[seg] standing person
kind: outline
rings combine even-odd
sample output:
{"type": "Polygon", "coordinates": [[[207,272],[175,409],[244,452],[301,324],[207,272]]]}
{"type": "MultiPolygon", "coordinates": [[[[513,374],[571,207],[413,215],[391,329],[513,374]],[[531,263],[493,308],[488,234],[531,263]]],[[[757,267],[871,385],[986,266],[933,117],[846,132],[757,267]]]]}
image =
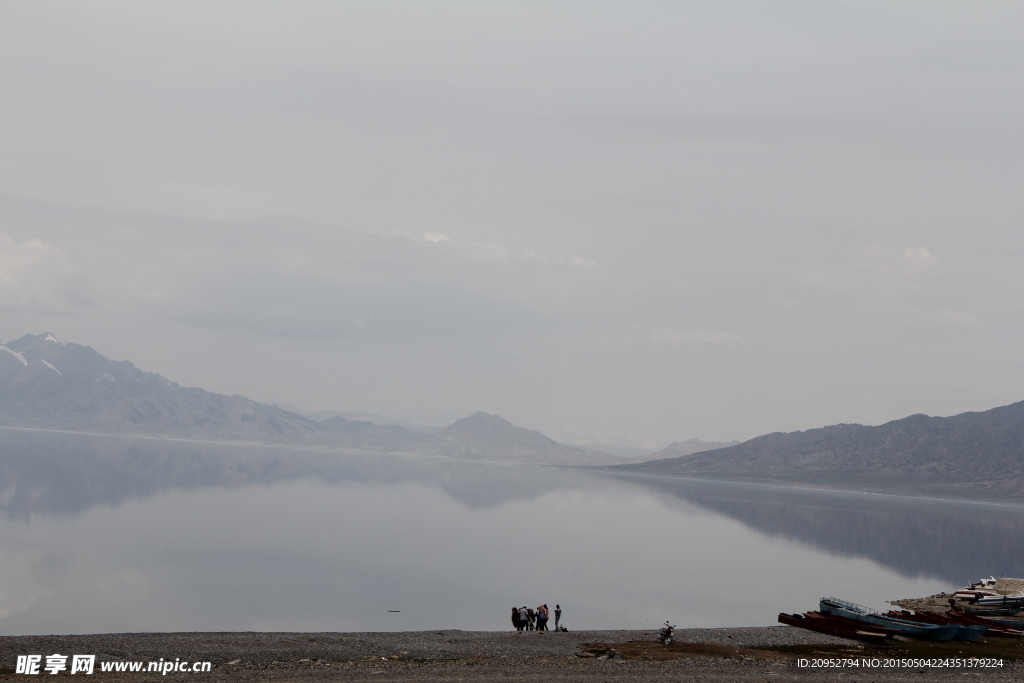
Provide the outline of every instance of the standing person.
{"type": "Polygon", "coordinates": [[[544,603],[537,608],[537,631],[547,631],[548,610],[544,603]]]}
{"type": "Polygon", "coordinates": [[[559,604],[556,604],[556,607],[554,611],[556,631],[558,631],[560,627],[559,628],[559,623],[561,615],[561,609],[559,604]]]}
{"type": "Polygon", "coordinates": [[[534,630],[535,626],[536,614],[532,608],[528,608],[528,630],[534,630]]]}
{"type": "Polygon", "coordinates": [[[519,631],[527,630],[529,622],[528,617],[528,609],[524,606],[519,609],[519,623],[520,621],[519,631]]]}
{"type": "Polygon", "coordinates": [[[519,616],[519,609],[513,606],[511,618],[513,626],[517,631],[522,631],[519,616]]]}

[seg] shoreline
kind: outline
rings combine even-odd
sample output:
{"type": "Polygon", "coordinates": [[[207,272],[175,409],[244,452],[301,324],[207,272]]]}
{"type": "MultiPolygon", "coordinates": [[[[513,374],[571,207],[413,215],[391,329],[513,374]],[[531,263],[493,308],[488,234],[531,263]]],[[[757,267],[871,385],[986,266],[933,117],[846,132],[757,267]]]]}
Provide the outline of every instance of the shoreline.
{"type": "MultiPolygon", "coordinates": [[[[561,469],[570,469],[593,472],[617,477],[660,480],[673,479],[697,482],[707,482],[719,484],[748,485],[754,487],[789,489],[797,489],[814,492],[855,494],[869,496],[881,496],[953,503],[965,503],[1020,508],[1024,507],[1024,499],[1017,495],[997,495],[975,496],[960,492],[936,491],[930,488],[852,488],[847,484],[837,483],[796,481],[750,477],[725,478],[717,475],[685,474],[671,474],[648,472],[635,472],[615,469],[618,465],[601,466],[559,467],[561,469]]],[[[958,486],[970,484],[955,484],[958,486]]]]}
{"type": "MultiPolygon", "coordinates": [[[[423,453],[408,451],[377,451],[338,445],[270,442],[224,439],[199,438],[168,435],[76,430],[20,425],[0,425],[0,430],[96,437],[108,437],[247,448],[261,448],[302,451],[313,454],[336,453],[360,456],[376,456],[383,455],[414,458],[427,458],[505,466],[522,466],[573,471],[617,477],[662,480],[679,479],[689,481],[777,488],[799,489],[807,491],[907,498],[940,502],[977,504],[1016,508],[1024,508],[1024,499],[1017,495],[992,495],[992,491],[986,491],[986,495],[973,495],[981,492],[957,490],[937,490],[928,486],[901,488],[858,487],[843,483],[795,481],[738,476],[733,478],[712,475],[622,471],[615,468],[641,463],[630,463],[611,465],[576,465],[533,463],[502,459],[481,459],[434,453],[423,453]]],[[[950,486],[971,486],[970,482],[950,486]]]]}
{"type": "MultiPolygon", "coordinates": [[[[100,673],[100,662],[211,661],[210,673],[171,672],[159,678],[169,680],[301,682],[308,681],[436,681],[449,680],[488,681],[512,676],[527,680],[540,680],[677,681],[681,679],[722,681],[821,680],[826,671],[799,665],[800,658],[840,658],[851,660],[880,656],[879,652],[852,641],[782,625],[762,627],[677,629],[672,646],[656,643],[657,630],[605,630],[558,632],[472,631],[451,630],[398,632],[205,632],[0,636],[0,677],[22,677],[13,670],[18,655],[83,654],[96,656],[96,672],[102,680],[153,680],[151,673],[100,673]]],[[[870,681],[903,680],[911,672],[920,681],[963,679],[964,668],[930,669],[883,667],[870,671],[870,681]]],[[[1024,662],[1008,661],[1002,667],[979,672],[989,680],[1021,680],[1024,662]]],[[[827,671],[831,680],[860,680],[868,671],[851,669],[827,671]]],[[[970,648],[981,654],[983,647],[959,643],[955,646],[970,658],[970,648]]]]}

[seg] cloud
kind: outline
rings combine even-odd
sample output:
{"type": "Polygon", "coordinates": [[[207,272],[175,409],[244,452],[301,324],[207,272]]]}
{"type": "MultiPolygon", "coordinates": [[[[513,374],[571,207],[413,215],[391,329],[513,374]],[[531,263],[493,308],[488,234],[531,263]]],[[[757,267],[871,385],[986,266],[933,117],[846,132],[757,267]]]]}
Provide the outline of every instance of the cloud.
{"type": "Polygon", "coordinates": [[[68,311],[89,301],[89,288],[85,282],[82,270],[71,263],[67,255],[59,249],[42,240],[32,239],[18,243],[8,235],[0,234],[0,308],[8,310],[58,312],[68,311]]]}
{"type": "MultiPolygon", "coordinates": [[[[870,302],[872,306],[887,305],[896,305],[898,300],[921,297],[940,285],[941,276],[949,274],[941,259],[925,246],[897,248],[877,244],[863,247],[854,257],[843,262],[820,263],[806,269],[798,276],[798,282],[803,286],[851,297],[863,303],[870,302]]],[[[898,305],[921,305],[902,300],[898,305]]]]}
{"type": "Polygon", "coordinates": [[[575,268],[596,268],[600,267],[600,263],[594,260],[585,257],[573,256],[568,259],[568,266],[575,268]]]}
{"type": "Polygon", "coordinates": [[[859,265],[863,268],[894,273],[914,273],[933,269],[940,264],[941,260],[926,247],[908,247],[900,250],[878,245],[871,245],[863,248],[859,265]]]}
{"type": "MultiPolygon", "coordinates": [[[[579,311],[605,305],[606,274],[595,261],[569,254],[556,255],[485,242],[459,243],[444,233],[373,233],[279,217],[262,220],[217,220],[73,209],[66,222],[76,227],[54,239],[85,265],[104,311],[138,320],[172,321],[203,329],[234,329],[250,334],[287,338],[371,340],[375,343],[415,343],[485,339],[568,328],[579,322],[579,311]]],[[[66,254],[47,244],[50,262],[41,272],[74,271],[66,254]]],[[[32,252],[8,240],[6,251],[32,252]]]]}
{"type": "Polygon", "coordinates": [[[727,332],[702,329],[679,329],[653,328],[648,331],[649,339],[655,343],[676,345],[683,344],[710,344],[733,343],[740,340],[739,335],[727,332]]]}
{"type": "Polygon", "coordinates": [[[937,266],[941,261],[935,256],[925,247],[917,247],[915,248],[907,248],[902,251],[901,257],[904,263],[909,265],[912,270],[920,270],[937,266]]]}
{"type": "Polygon", "coordinates": [[[925,313],[924,318],[928,321],[944,325],[959,326],[973,326],[979,324],[979,318],[972,314],[963,311],[949,310],[942,310],[925,313]]]}

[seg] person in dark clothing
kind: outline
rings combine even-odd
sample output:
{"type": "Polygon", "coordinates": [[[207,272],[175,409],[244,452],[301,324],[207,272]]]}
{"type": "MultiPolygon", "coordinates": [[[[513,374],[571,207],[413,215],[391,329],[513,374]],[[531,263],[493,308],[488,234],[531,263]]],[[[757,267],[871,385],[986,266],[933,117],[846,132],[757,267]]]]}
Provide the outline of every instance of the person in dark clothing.
{"type": "Polygon", "coordinates": [[[536,614],[532,608],[528,608],[528,623],[527,630],[534,630],[534,627],[536,618],[536,614]]]}
{"type": "Polygon", "coordinates": [[[519,630],[522,631],[527,629],[529,623],[528,618],[528,610],[524,605],[519,611],[519,624],[520,622],[519,630]]]}
{"type": "Polygon", "coordinates": [[[546,605],[541,605],[536,609],[537,625],[537,631],[548,631],[547,626],[548,614],[546,605]]]}
{"type": "Polygon", "coordinates": [[[522,630],[520,621],[519,616],[519,608],[513,607],[511,616],[513,627],[518,631],[522,630]]]}

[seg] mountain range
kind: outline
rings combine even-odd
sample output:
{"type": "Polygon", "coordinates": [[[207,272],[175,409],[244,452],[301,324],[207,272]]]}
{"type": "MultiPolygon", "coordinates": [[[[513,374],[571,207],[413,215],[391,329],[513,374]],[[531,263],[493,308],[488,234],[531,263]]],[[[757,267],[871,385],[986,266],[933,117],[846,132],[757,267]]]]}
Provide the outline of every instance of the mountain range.
{"type": "Polygon", "coordinates": [[[89,347],[64,342],[48,332],[0,344],[0,426],[220,441],[233,441],[453,457],[560,466],[594,466],[624,473],[765,481],[882,491],[923,492],[953,496],[1015,498],[1024,495],[1024,402],[945,418],[914,415],[878,426],[841,424],[798,432],[767,434],[742,443],[692,440],[674,443],[655,453],[638,449],[622,449],[612,453],[562,444],[538,432],[519,427],[498,416],[479,412],[441,428],[426,428],[367,414],[371,419],[349,419],[352,413],[320,413],[321,420],[236,395],[229,396],[179,385],[157,374],[141,371],[128,361],[113,361],[89,347]]]}
{"type": "Polygon", "coordinates": [[[969,412],[949,417],[934,417],[918,414],[877,426],[841,424],[799,432],[767,434],[730,447],[611,468],[618,471],[663,475],[754,480],[834,486],[864,490],[925,492],[983,497],[1016,497],[1024,493],[1024,401],[982,412],[969,412]]]}
{"type": "Polygon", "coordinates": [[[344,418],[339,413],[319,422],[275,405],[262,404],[239,395],[226,396],[197,388],[183,387],[157,374],[141,371],[128,361],[112,361],[90,347],[66,342],[49,333],[25,336],[0,346],[0,425],[17,427],[197,439],[344,448],[381,452],[398,452],[551,465],[597,465],[632,462],[643,459],[595,452],[556,442],[538,432],[518,427],[498,416],[479,412],[437,431],[344,418]]]}
{"type": "Polygon", "coordinates": [[[652,454],[647,460],[659,460],[684,456],[691,455],[695,453],[702,452],[724,448],[736,445],[740,443],[739,441],[721,442],[708,442],[697,439],[689,439],[689,440],[678,442],[674,442],[662,449],[652,454]]]}

